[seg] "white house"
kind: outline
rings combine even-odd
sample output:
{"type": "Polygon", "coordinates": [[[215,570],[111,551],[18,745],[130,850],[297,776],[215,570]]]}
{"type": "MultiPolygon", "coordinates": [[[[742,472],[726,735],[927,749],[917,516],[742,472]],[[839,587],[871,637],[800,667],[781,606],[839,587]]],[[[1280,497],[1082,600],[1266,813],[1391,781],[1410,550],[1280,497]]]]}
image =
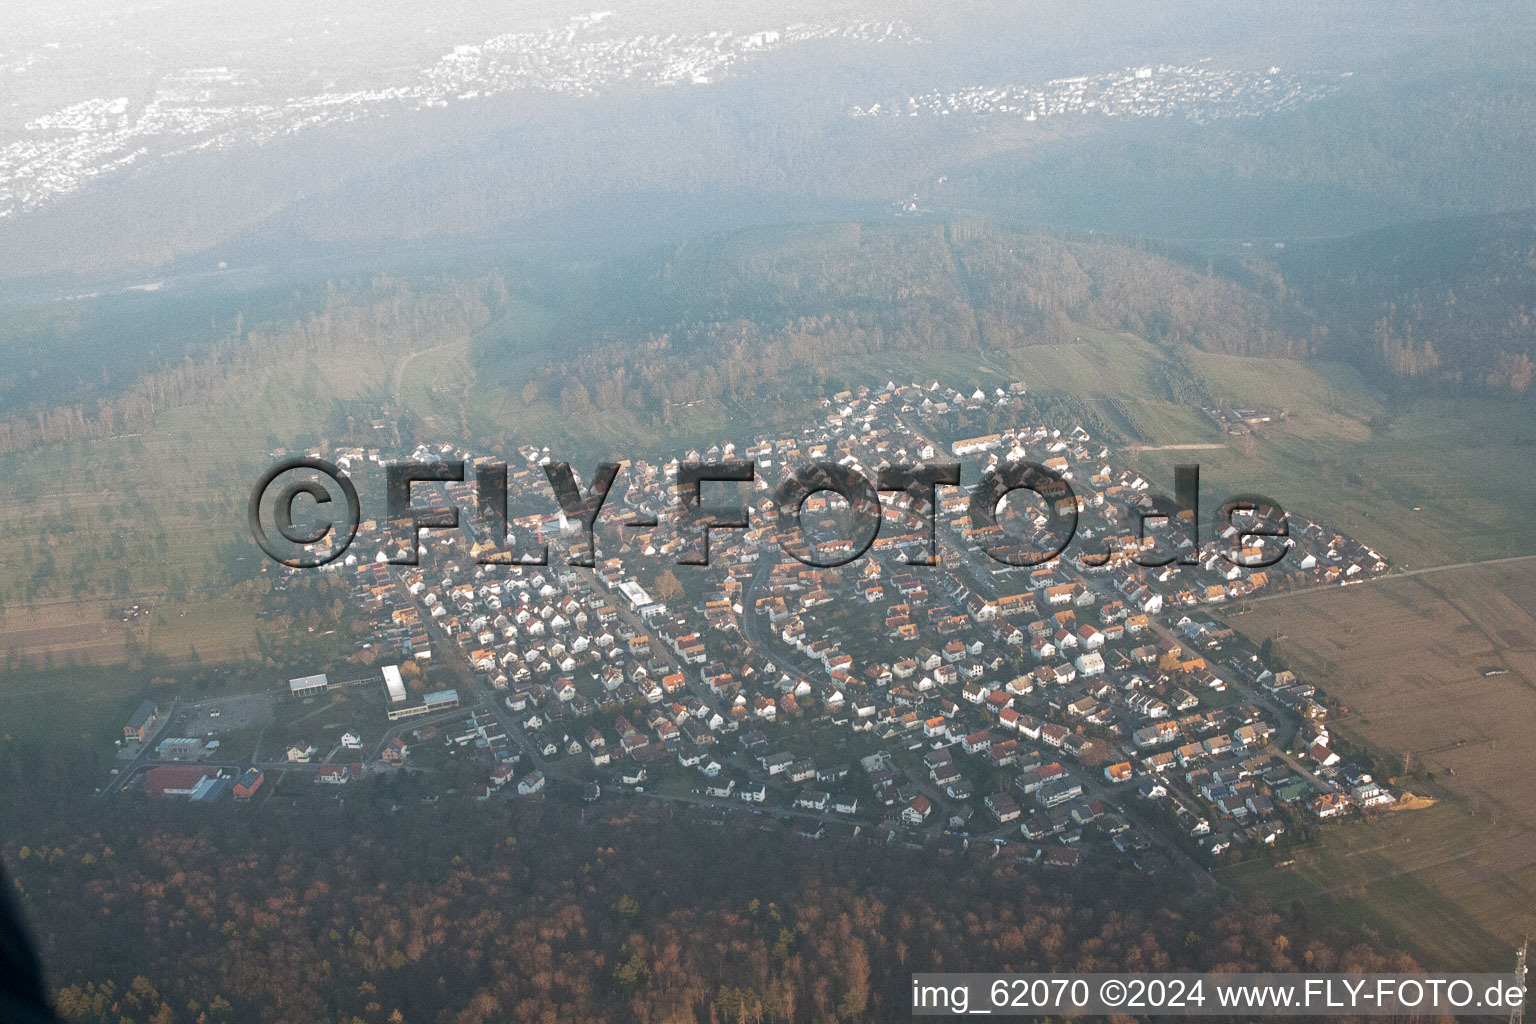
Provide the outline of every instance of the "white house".
{"type": "Polygon", "coordinates": [[[1080,675],[1085,678],[1103,674],[1105,670],[1105,665],[1102,655],[1096,651],[1088,651],[1078,656],[1074,661],[1080,675]]]}

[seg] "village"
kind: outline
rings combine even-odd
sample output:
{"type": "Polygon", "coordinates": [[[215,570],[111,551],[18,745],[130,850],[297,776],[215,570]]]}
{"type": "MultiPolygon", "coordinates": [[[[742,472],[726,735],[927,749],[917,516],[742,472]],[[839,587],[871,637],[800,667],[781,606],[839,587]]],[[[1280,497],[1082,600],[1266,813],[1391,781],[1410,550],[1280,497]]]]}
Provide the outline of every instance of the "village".
{"type": "MultiPolygon", "coordinates": [[[[806,837],[947,848],[983,842],[1022,858],[1071,869],[1087,857],[1194,873],[1241,851],[1285,847],[1298,831],[1392,807],[1399,797],[1329,733],[1327,698],[1223,623],[1223,609],[1252,595],[1365,580],[1389,570],[1374,550],[1288,512],[1288,536],[1245,534],[1238,519],[1162,567],[1137,562],[1158,538],[1143,537],[1137,512],[1157,489],[1079,426],[1038,425],[986,436],[939,437],[960,411],[1018,410],[1024,384],[985,392],[896,383],[826,397],[819,422],[796,433],[683,453],[683,460],[752,459],[756,481],[735,486],[750,510],[747,528],[709,530],[709,565],[683,565],[672,463],[625,462],[609,496],[591,553],[553,499],[543,469],[549,450],[526,447],[510,470],[509,536],[498,538],[473,514],[472,484],[416,484],[413,504],[462,509],[460,530],[422,530],[411,566],[411,539],[369,520],[345,557],[318,571],[267,566],[277,587],[297,572],[329,573],[374,625],[353,659],[248,695],[162,708],[147,700],[125,725],[120,764],[104,793],[197,801],[336,800],[377,776],[406,776],[420,799],[552,799],[580,806],[635,799],[666,801],[704,815],[777,817],[806,837]],[[806,461],[835,461],[871,476],[888,464],[964,459],[971,484],[976,465],[1034,459],[1073,483],[1079,542],[1042,566],[1010,566],[988,554],[1045,531],[1051,509],[1010,503],[1005,523],[973,522],[967,487],[939,491],[933,566],[926,518],[904,493],[882,501],[882,529],[865,558],[834,568],[817,568],[788,557],[771,488],[782,472],[806,461]],[[547,565],[484,564],[543,548],[547,565]]],[[[398,454],[351,448],[320,453],[363,479],[391,457],[491,462],[491,455],[439,444],[398,454]]],[[[805,500],[801,526],[823,562],[848,552],[836,501],[818,493],[805,500]]]]}

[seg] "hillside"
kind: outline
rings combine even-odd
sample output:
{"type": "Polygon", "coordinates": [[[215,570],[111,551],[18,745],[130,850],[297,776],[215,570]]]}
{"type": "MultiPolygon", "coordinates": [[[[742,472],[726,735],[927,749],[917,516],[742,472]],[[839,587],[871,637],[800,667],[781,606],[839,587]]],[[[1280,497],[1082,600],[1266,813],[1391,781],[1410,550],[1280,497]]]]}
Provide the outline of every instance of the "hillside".
{"type": "Polygon", "coordinates": [[[1503,215],[1421,222],[1332,242],[1317,243],[1291,251],[1280,263],[1295,294],[1331,329],[1329,349],[1362,365],[1373,365],[1401,377],[1523,395],[1529,390],[1536,353],[1536,210],[1503,215]]]}
{"type": "MultiPolygon", "coordinates": [[[[1171,354],[1185,345],[1212,353],[1302,358],[1316,353],[1319,338],[1306,316],[1282,302],[1283,287],[1250,274],[1244,284],[1155,251],[1112,241],[966,221],[944,226],[918,223],[891,227],[835,225],[743,233],[674,247],[611,267],[583,305],[562,317],[552,333],[560,359],[548,360],[534,378],[537,392],[560,401],[567,415],[635,410],[665,423],[671,409],[701,395],[774,404],[790,401],[798,379],[836,379],[848,359],[906,354],[969,353],[975,355],[1077,344],[1087,328],[1136,334],[1171,354]]],[[[499,351],[490,345],[477,349],[476,369],[494,375],[499,351]]]]}
{"type": "Polygon", "coordinates": [[[1373,534],[1406,560],[1508,549],[1518,535],[1489,489],[1509,460],[1522,458],[1519,404],[1529,396],[1532,219],[1524,216],[1429,225],[1260,257],[1197,258],[1163,247],[972,221],[835,224],[739,231],[586,267],[502,263],[416,277],[287,282],[242,293],[194,280],[159,291],[12,305],[0,334],[15,370],[0,383],[11,404],[0,424],[0,454],[12,487],[0,504],[24,530],[6,542],[7,554],[30,569],[0,584],[0,601],[18,605],[189,593],[242,576],[240,496],[275,446],[342,440],[375,446],[381,421],[408,435],[470,439],[505,451],[528,442],[559,447],[578,460],[623,448],[625,457],[799,422],[810,400],[850,384],[919,379],[990,388],[1026,381],[1026,417],[1082,425],[1107,442],[1144,445],[1219,444],[1201,461],[1240,488],[1283,484],[1315,514],[1373,534]],[[1482,496],[1454,530],[1366,522],[1380,508],[1440,507],[1460,485],[1482,496]],[[1265,443],[1234,448],[1206,409],[1257,406],[1285,414],[1265,443]],[[1456,481],[1428,477],[1414,459],[1428,436],[1456,465],[1456,481]],[[1461,388],[1455,410],[1435,405],[1444,386],[1461,388]],[[1444,239],[1439,258],[1423,257],[1427,239],[1444,239]],[[198,489],[189,505],[169,481],[198,489]]]}

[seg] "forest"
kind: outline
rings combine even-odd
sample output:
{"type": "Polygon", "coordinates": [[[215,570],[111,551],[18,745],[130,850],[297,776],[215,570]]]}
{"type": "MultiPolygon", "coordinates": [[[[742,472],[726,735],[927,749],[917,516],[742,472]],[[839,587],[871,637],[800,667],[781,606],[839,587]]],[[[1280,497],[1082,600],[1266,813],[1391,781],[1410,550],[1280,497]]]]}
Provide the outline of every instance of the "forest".
{"type": "Polygon", "coordinates": [[[438,275],[408,280],[383,276],[328,281],[311,289],[297,289],[282,303],[262,294],[243,296],[254,309],[249,319],[237,296],[224,296],[217,312],[208,312],[215,304],[203,293],[160,298],[142,306],[140,297],[115,296],[57,306],[44,305],[0,319],[0,349],[7,371],[0,379],[0,453],[63,441],[98,440],[144,430],[158,413],[182,407],[216,404],[224,391],[270,366],[300,365],[307,359],[335,360],[350,349],[412,349],[477,328],[506,297],[504,277],[489,273],[460,278],[438,275]]]}
{"type": "Polygon", "coordinates": [[[911,973],[918,970],[1413,970],[1409,958],[1289,914],[1261,913],[1104,867],[1051,874],[978,849],[946,855],[854,843],[810,841],[785,832],[689,820],[648,804],[586,813],[535,802],[476,804],[460,796],[427,808],[397,778],[323,809],[277,797],[262,808],[127,807],[111,821],[30,826],[3,846],[67,1020],[97,1024],[252,1021],[299,1024],[635,1021],[645,1024],[882,1021],[905,1016],[911,973]]]}
{"type": "MultiPolygon", "coordinates": [[[[1075,343],[1081,325],[1131,332],[1170,348],[1185,344],[1225,354],[1303,358],[1320,353],[1327,330],[1285,301],[1279,276],[1248,271],[1244,283],[1147,246],[967,220],[944,225],[867,226],[846,224],[739,233],[616,263],[581,308],[560,320],[554,345],[561,354],[520,385],[523,400],[558,399],[563,417],[577,419],[620,408],[646,413],[665,426],[675,408],[702,396],[783,408],[805,384],[840,380],[845,360],[885,353],[981,352],[1075,343]]],[[[486,347],[475,353],[478,372],[494,380],[497,351],[486,347]]]]}
{"type": "MultiPolygon", "coordinates": [[[[580,310],[564,318],[557,334],[560,355],[522,385],[523,399],[556,399],[568,419],[624,408],[647,412],[666,424],[673,408],[701,396],[782,405],[802,381],[838,381],[843,361],[882,353],[951,351],[978,352],[1075,343],[1083,326],[1127,332],[1164,347],[1176,363],[1180,346],[1247,358],[1338,359],[1397,386],[1521,396],[1529,390],[1536,348],[1535,219],[1527,214],[1437,222],[1269,255],[1249,252],[1202,258],[1166,244],[1073,235],[977,220],[881,228],[848,224],[739,234],[676,247],[616,264],[580,310]]],[[[1160,386],[1175,402],[1212,402],[1199,380],[1165,376],[1160,386]]],[[[481,371],[493,375],[491,352],[480,352],[481,371]]]]}
{"type": "Polygon", "coordinates": [[[1286,277],[1302,301],[1333,329],[1334,345],[1361,365],[1373,365],[1399,378],[1465,386],[1469,389],[1524,396],[1530,388],[1536,354],[1536,213],[1526,211],[1503,215],[1422,222],[1302,249],[1281,261],[1286,277]]]}
{"type": "MultiPolygon", "coordinates": [[[[373,343],[406,353],[433,340],[472,337],[471,362],[478,381],[527,404],[543,399],[571,423],[623,408],[660,427],[671,424],[675,410],[702,397],[785,410],[808,384],[842,383],[845,361],[888,353],[984,352],[1074,343],[1083,326],[1132,333],[1164,348],[1176,360],[1181,346],[1244,357],[1343,360],[1398,386],[1524,396],[1536,371],[1536,214],[1528,213],[1432,222],[1271,252],[1247,251],[1204,257],[1165,243],[1019,228],[980,218],[881,226],[841,223],[742,231],[674,245],[580,269],[504,264],[429,276],[339,280],[275,295],[252,294],[250,316],[234,296],[118,297],[35,307],[6,318],[0,343],[17,369],[0,383],[10,414],[0,420],[0,453],[52,442],[115,436],[141,429],[158,410],[207,401],[230,382],[283,361],[336,358],[373,343]],[[525,316],[530,302],[551,321],[536,350],[509,352],[499,319],[525,316]],[[29,383],[39,377],[55,382],[43,392],[29,383]]],[[[1209,402],[1199,380],[1168,378],[1152,384],[1178,401],[1209,402]]]]}
{"type": "MultiPolygon", "coordinates": [[[[169,260],[333,258],[353,252],[406,252],[427,239],[538,250],[584,260],[607,258],[616,248],[771,220],[860,216],[914,196],[944,217],[981,213],[1084,230],[1178,238],[1299,238],[1368,230],[1417,219],[1533,206],[1529,11],[1515,4],[1424,10],[1408,24],[1377,12],[1335,15],[1348,31],[1329,31],[1293,49],[1260,43],[1216,60],[1260,69],[1270,62],[1340,76],[1340,91],[1325,100],[1267,116],[1195,123],[1165,116],[1142,124],[1094,116],[1037,120],[987,116],[884,120],[848,117],[850,105],[938,85],[1040,85],[1043,68],[1020,55],[1055,50],[1033,19],[987,18],[962,37],[936,30],[945,18],[913,18],[922,47],[808,49],[755,62],[751,74],[696,90],[618,90],[597,102],[534,93],[496,97],[423,115],[386,118],[333,134],[299,133],[249,151],[213,152],[148,173],[110,179],[26,218],[11,218],[0,235],[0,277],[163,266],[169,260]]],[[[1164,11],[1138,11],[1098,30],[1125,33],[1129,48],[1154,62],[1204,56],[1195,27],[1164,11]]],[[[1110,71],[1120,62],[1089,46],[1043,58],[1065,76],[1110,71]]]]}

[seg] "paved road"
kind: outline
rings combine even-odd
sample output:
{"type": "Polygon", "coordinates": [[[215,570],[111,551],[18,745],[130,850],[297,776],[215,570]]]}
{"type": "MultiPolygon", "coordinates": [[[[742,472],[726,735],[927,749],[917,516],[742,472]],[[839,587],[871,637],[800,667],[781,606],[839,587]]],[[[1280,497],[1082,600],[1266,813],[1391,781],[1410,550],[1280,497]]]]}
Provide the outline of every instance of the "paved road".
{"type": "Polygon", "coordinates": [[[1171,864],[1176,865],[1192,878],[1198,888],[1213,891],[1225,891],[1225,887],[1220,884],[1208,870],[1197,862],[1180,846],[1168,836],[1166,828],[1161,828],[1147,820],[1129,797],[1133,795],[1134,784],[1126,784],[1117,792],[1111,789],[1088,769],[1078,766],[1077,777],[1084,783],[1085,797],[1091,801],[1098,800],[1116,808],[1142,837],[1167,856],[1171,864]],[[1123,795],[1127,799],[1119,799],[1123,795]]]}
{"type": "Polygon", "coordinates": [[[101,789],[97,796],[104,796],[124,791],[136,773],[147,764],[150,755],[161,738],[169,729],[178,712],[178,702],[173,699],[164,716],[159,720],[158,727],[153,734],[146,739],[138,753],[128,766],[119,770],[119,774],[112,777],[112,784],[101,789]]]}
{"type": "Polygon", "coordinates": [[[495,717],[509,737],[514,740],[533,766],[548,777],[556,773],[556,767],[545,760],[503,701],[504,696],[492,688],[483,688],[470,669],[467,659],[455,639],[445,632],[431,616],[427,616],[428,628],[433,641],[434,659],[442,663],[445,659],[457,681],[461,696],[461,707],[454,713],[465,714],[479,710],[487,710],[495,717]]]}
{"type": "MultiPolygon", "coordinates": [[[[1284,761],[1318,787],[1325,790],[1333,788],[1288,752],[1289,744],[1299,728],[1296,716],[1287,709],[1283,708],[1268,695],[1240,681],[1235,674],[1212,669],[1213,674],[1218,676],[1246,702],[1256,705],[1266,711],[1274,721],[1276,729],[1266,750],[1284,761]]],[[[1149,617],[1153,630],[1161,636],[1182,646],[1188,642],[1178,636],[1165,624],[1149,617]]]]}
{"type": "Polygon", "coordinates": [[[741,625],[743,636],[752,649],[768,659],[775,667],[798,683],[803,681],[817,691],[816,681],[777,653],[769,642],[762,637],[758,616],[755,611],[755,590],[768,577],[777,561],[776,552],[771,556],[765,548],[759,555],[758,567],[743,589],[741,625]]]}

